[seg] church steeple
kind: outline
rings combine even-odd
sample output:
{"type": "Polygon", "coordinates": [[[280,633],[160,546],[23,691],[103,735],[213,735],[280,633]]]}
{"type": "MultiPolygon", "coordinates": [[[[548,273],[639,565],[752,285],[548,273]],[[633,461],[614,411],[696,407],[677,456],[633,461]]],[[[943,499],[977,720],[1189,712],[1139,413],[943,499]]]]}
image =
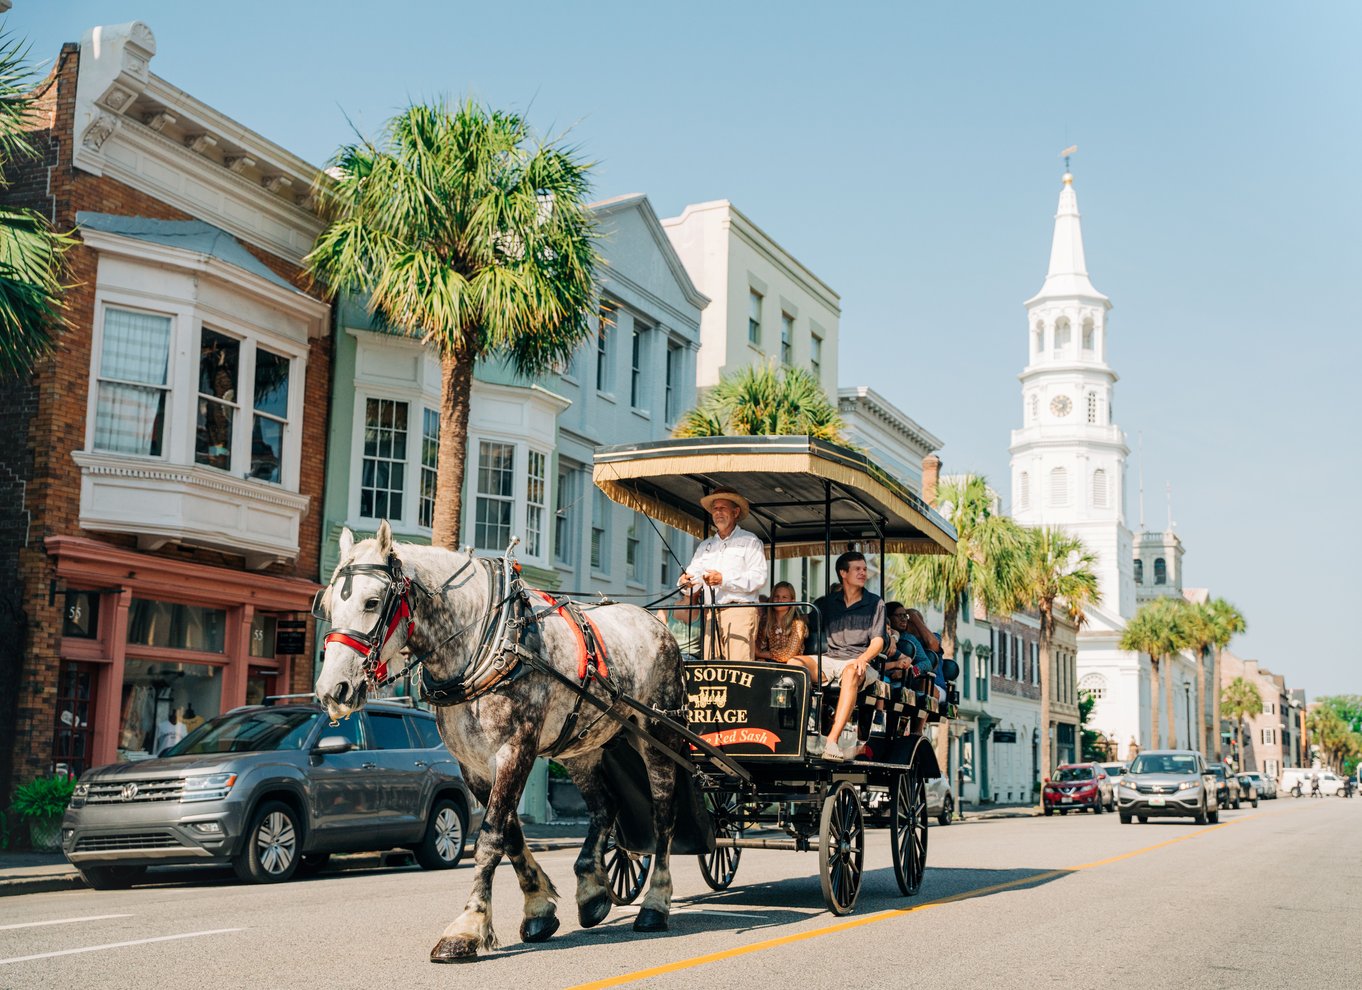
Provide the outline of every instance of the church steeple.
{"type": "Polygon", "coordinates": [[[1065,171],[1056,215],[1048,270],[1045,281],[1039,293],[1027,302],[1028,306],[1041,300],[1059,298],[1081,298],[1104,302],[1108,299],[1093,286],[1087,273],[1081,227],[1081,216],[1079,212],[1072,174],[1065,171]]]}

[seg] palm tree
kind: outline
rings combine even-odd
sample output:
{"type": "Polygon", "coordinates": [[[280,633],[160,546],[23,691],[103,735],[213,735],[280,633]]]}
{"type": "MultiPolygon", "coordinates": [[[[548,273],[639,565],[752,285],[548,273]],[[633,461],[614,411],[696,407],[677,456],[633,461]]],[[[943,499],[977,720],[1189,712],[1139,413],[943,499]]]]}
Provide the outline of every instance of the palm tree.
{"type": "MultiPolygon", "coordinates": [[[[1195,708],[1197,723],[1197,747],[1199,752],[1206,754],[1206,722],[1204,710],[1204,698],[1205,682],[1204,659],[1216,642],[1217,628],[1209,603],[1192,604],[1188,617],[1189,647],[1195,656],[1196,678],[1196,695],[1195,708]]],[[[1220,674],[1216,673],[1217,681],[1220,674]]]]}
{"type": "MultiPolygon", "coordinates": [[[[0,208],[0,379],[28,379],[36,363],[52,349],[63,326],[60,310],[62,258],[72,240],[55,232],[40,214],[26,209],[0,208]]],[[[33,128],[33,74],[27,63],[28,47],[10,35],[0,34],[0,189],[6,185],[4,170],[12,161],[39,157],[28,135],[33,128]]]]}
{"type": "MultiPolygon", "coordinates": [[[[1234,605],[1221,597],[1208,601],[1205,613],[1214,637],[1211,643],[1214,650],[1214,683],[1219,687],[1222,653],[1235,635],[1244,633],[1247,629],[1246,620],[1234,605]]],[[[1215,761],[1222,760],[1222,746],[1221,723],[1222,713],[1221,692],[1217,689],[1213,694],[1213,709],[1212,722],[1215,732],[1215,761]]]]}
{"type": "Polygon", "coordinates": [[[1222,708],[1228,716],[1235,720],[1242,750],[1240,771],[1253,769],[1248,758],[1249,746],[1243,745],[1244,735],[1244,725],[1247,717],[1261,714],[1264,708],[1260,690],[1256,685],[1241,676],[1228,683],[1220,693],[1222,708]]]}
{"type": "Polygon", "coordinates": [[[342,146],[316,192],[328,222],[307,259],[311,271],[333,291],[367,294],[369,308],[392,329],[434,344],[442,364],[438,483],[431,540],[438,545],[454,547],[459,539],[472,377],[476,361],[504,357],[520,375],[539,376],[562,364],[591,332],[595,269],[594,224],[586,203],[589,166],[560,144],[537,141],[521,116],[467,103],[410,106],[388,122],[382,140],[342,146]]]}
{"type": "MultiPolygon", "coordinates": [[[[1155,749],[1160,746],[1159,675],[1161,668],[1168,677],[1171,666],[1171,657],[1188,645],[1187,618],[1188,603],[1180,599],[1161,597],[1145,603],[1139,609],[1123,631],[1119,644],[1120,649],[1149,655],[1151,663],[1151,744],[1155,749]]],[[[1170,684],[1163,690],[1168,699],[1169,747],[1175,745],[1171,740],[1173,726],[1170,684]]]]}
{"type": "Polygon", "coordinates": [[[1040,764],[1042,777],[1049,775],[1051,768],[1050,740],[1051,656],[1057,605],[1077,624],[1082,624],[1085,606],[1098,604],[1101,598],[1097,577],[1094,570],[1096,559],[1080,540],[1055,527],[1039,527],[1025,530],[1025,541],[1017,561],[1019,571],[1017,578],[1020,605],[1037,608],[1040,614],[1039,642],[1041,711],[1040,720],[1040,764]]]}
{"type": "Polygon", "coordinates": [[[844,423],[817,377],[807,369],[764,364],[744,367],[728,375],[707,391],[696,406],[684,415],[674,431],[676,437],[728,436],[805,435],[845,444],[844,423]]]}

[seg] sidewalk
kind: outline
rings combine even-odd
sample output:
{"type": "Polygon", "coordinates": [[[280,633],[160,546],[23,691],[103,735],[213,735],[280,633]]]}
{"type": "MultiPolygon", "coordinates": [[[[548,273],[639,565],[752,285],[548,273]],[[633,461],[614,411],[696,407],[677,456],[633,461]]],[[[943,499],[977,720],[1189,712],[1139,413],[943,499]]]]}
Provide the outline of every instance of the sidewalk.
{"type": "MultiPolygon", "coordinates": [[[[0,852],[0,897],[30,893],[86,888],[85,884],[78,872],[61,853],[19,851],[15,852],[0,852]]],[[[535,852],[580,848],[586,832],[585,820],[523,825],[528,845],[535,852]]],[[[410,852],[393,851],[335,855],[325,871],[390,868],[411,864],[410,852]]],[[[965,821],[953,820],[951,825],[1031,817],[1038,815],[1034,805],[965,805],[965,821]]],[[[472,841],[471,837],[465,857],[471,856],[472,841]]]]}

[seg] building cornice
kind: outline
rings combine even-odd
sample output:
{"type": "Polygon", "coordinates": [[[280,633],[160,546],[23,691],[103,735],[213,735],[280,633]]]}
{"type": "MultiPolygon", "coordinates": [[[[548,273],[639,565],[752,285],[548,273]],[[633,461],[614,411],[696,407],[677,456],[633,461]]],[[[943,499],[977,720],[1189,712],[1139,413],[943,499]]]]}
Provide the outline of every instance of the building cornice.
{"type": "Polygon", "coordinates": [[[1120,380],[1119,375],[1112,369],[1103,363],[1089,362],[1057,362],[1046,364],[1030,364],[1017,375],[1018,380],[1024,383],[1034,378],[1045,376],[1057,376],[1061,374],[1096,374],[1110,379],[1112,384],[1120,380]]]}
{"type": "MultiPolygon", "coordinates": [[[[689,303],[702,310],[712,301],[697,288],[676,252],[646,194],[636,193],[618,196],[591,204],[589,208],[600,217],[633,210],[639,214],[678,286],[689,303]]],[[[640,288],[660,305],[675,313],[680,320],[689,325],[694,322],[666,303],[640,288]]],[[[637,288],[637,284],[628,279],[627,284],[637,288]]],[[[612,269],[612,274],[619,277],[612,269]]]]}
{"type": "Polygon", "coordinates": [[[874,390],[866,386],[844,387],[837,392],[839,407],[844,403],[849,407],[863,409],[892,430],[916,445],[931,451],[942,449],[944,441],[932,434],[874,390]]]}

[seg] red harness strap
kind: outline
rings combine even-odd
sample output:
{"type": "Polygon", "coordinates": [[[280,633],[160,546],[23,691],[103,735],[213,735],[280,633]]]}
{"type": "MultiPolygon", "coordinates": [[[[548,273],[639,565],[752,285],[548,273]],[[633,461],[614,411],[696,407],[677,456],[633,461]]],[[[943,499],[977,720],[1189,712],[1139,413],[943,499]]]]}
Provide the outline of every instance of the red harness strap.
{"type": "MultiPolygon", "coordinates": [[[[405,618],[407,624],[406,637],[410,638],[414,630],[414,622],[407,599],[404,592],[382,637],[377,644],[366,643],[344,632],[331,632],[323,639],[323,647],[335,641],[353,650],[368,659],[372,655],[380,652],[405,618]]],[[[380,659],[374,669],[373,675],[376,680],[381,681],[387,677],[387,662],[380,659]]]]}
{"type": "Polygon", "coordinates": [[[579,649],[578,679],[586,681],[589,671],[593,678],[608,678],[607,655],[605,641],[593,620],[582,611],[582,618],[590,627],[598,652],[591,651],[584,632],[577,622],[562,612],[568,602],[558,602],[548,593],[538,589],[530,589],[531,593],[540,596],[560,617],[564,619],[577,638],[579,649]]]}

